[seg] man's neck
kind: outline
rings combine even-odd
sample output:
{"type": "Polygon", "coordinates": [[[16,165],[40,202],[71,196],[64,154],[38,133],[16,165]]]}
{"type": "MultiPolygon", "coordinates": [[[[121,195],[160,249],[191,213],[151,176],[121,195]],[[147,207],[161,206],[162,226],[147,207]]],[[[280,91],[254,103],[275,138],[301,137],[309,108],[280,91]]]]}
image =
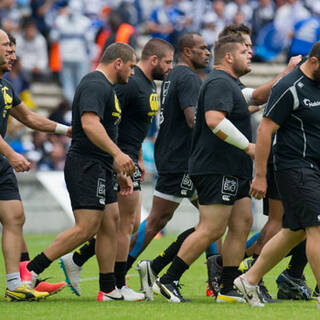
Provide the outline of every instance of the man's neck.
{"type": "Polygon", "coordinates": [[[180,58],[179,57],[178,64],[176,65],[185,66],[189,68],[193,71],[195,72],[197,71],[193,64],[188,60],[183,58],[184,57],[180,58]]]}
{"type": "Polygon", "coordinates": [[[97,71],[101,72],[112,85],[114,85],[116,82],[116,76],[112,69],[111,70],[110,65],[104,66],[106,65],[99,64],[96,69],[97,71]]]}
{"type": "Polygon", "coordinates": [[[303,63],[300,67],[301,72],[307,77],[312,80],[314,80],[313,73],[313,71],[312,66],[311,66],[309,61],[307,59],[307,61],[303,63]]]}
{"type": "Polygon", "coordinates": [[[213,66],[213,68],[216,70],[221,70],[229,74],[233,77],[237,79],[239,78],[239,76],[235,74],[232,68],[228,65],[220,64],[218,64],[213,66]]]}
{"type": "Polygon", "coordinates": [[[140,60],[137,65],[148,79],[151,81],[153,81],[154,80],[152,76],[152,72],[151,68],[147,62],[140,60]]]}

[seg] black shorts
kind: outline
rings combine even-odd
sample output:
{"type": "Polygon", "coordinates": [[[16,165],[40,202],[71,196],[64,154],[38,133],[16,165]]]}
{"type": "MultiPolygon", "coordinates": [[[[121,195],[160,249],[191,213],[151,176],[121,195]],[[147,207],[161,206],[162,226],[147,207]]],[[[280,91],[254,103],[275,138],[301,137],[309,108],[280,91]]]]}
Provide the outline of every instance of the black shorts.
{"type": "MultiPolygon", "coordinates": [[[[141,180],[142,172],[140,168],[136,162],[135,164],[135,171],[131,178],[133,183],[133,190],[136,191],[140,191],[141,189],[141,180]]],[[[118,184],[116,176],[115,177],[114,191],[119,192],[120,190],[119,184],[118,184]]]]}
{"type": "Polygon", "coordinates": [[[78,155],[72,155],[68,154],[66,159],[64,172],[65,176],[65,179],[71,202],[72,210],[83,209],[104,210],[105,205],[110,203],[117,202],[117,195],[113,188],[114,184],[114,179],[113,172],[107,169],[100,163],[93,160],[89,160],[78,155]]]}
{"type": "Polygon", "coordinates": [[[13,169],[6,158],[2,158],[0,161],[0,200],[5,200],[3,201],[12,200],[21,200],[20,194],[19,192],[17,180],[15,175],[13,169]]]}
{"type": "Polygon", "coordinates": [[[169,195],[176,197],[183,198],[192,198],[195,193],[195,187],[193,183],[188,174],[182,174],[159,174],[155,188],[156,191],[162,194],[169,195]]]}
{"type": "Polygon", "coordinates": [[[192,181],[193,181],[196,188],[198,194],[199,204],[202,205],[218,204],[233,205],[235,201],[236,201],[245,197],[249,197],[250,181],[248,178],[244,178],[231,176],[227,176],[215,174],[210,174],[206,175],[191,176],[192,181]]]}
{"type": "Polygon", "coordinates": [[[268,204],[269,199],[278,200],[280,200],[280,196],[277,184],[276,183],[275,175],[274,170],[273,164],[268,164],[267,171],[267,177],[266,175],[267,183],[267,191],[266,196],[263,200],[263,214],[267,216],[269,215],[269,202],[268,204]]]}
{"type": "Polygon", "coordinates": [[[294,168],[281,171],[275,173],[276,179],[284,209],[283,220],[283,228],[288,228],[293,231],[304,229],[308,227],[320,225],[320,171],[312,168],[294,168]]]}

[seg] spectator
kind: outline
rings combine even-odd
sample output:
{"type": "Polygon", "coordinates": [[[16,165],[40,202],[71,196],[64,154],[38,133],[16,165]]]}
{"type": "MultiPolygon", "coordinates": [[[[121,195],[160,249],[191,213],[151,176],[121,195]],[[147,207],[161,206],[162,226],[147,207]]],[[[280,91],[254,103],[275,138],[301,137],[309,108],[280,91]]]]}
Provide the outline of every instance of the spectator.
{"type": "Polygon", "coordinates": [[[38,29],[43,36],[47,39],[49,34],[50,28],[48,24],[47,25],[46,17],[53,6],[56,2],[62,2],[58,0],[31,0],[31,15],[35,22],[38,29]]]}
{"type": "Polygon", "coordinates": [[[136,34],[136,30],[135,29],[132,25],[125,23],[123,18],[119,12],[117,11],[112,11],[110,15],[109,16],[108,24],[110,29],[110,33],[104,44],[104,45],[103,49],[101,53],[103,52],[106,47],[115,42],[123,42],[128,44],[134,48],[137,46],[136,34]]]}
{"type": "Polygon", "coordinates": [[[22,70],[21,62],[19,57],[17,57],[16,60],[13,65],[11,72],[4,75],[4,78],[9,81],[10,81],[16,93],[20,98],[28,107],[32,109],[36,109],[36,106],[33,100],[32,95],[30,89],[30,84],[28,80],[26,78],[22,70]]]}
{"type": "Polygon", "coordinates": [[[64,100],[58,104],[57,108],[53,110],[53,111],[48,118],[53,121],[57,122],[70,126],[71,124],[71,107],[70,103],[66,100],[64,100]]]}
{"type": "Polygon", "coordinates": [[[142,22],[142,13],[141,9],[140,2],[139,0],[122,0],[117,10],[121,15],[123,18],[125,23],[127,23],[136,27],[142,22]]]}
{"type": "Polygon", "coordinates": [[[20,55],[21,61],[22,69],[26,76],[28,80],[43,80],[48,74],[48,59],[47,44],[45,39],[42,34],[38,32],[36,25],[34,20],[29,18],[24,21],[22,25],[22,30],[20,34],[18,34],[17,39],[16,52],[19,57],[20,55]]]}
{"type": "Polygon", "coordinates": [[[29,145],[28,150],[26,154],[27,159],[32,163],[32,167],[33,169],[42,170],[48,170],[50,167],[50,163],[49,156],[52,150],[52,144],[49,140],[48,134],[43,132],[35,131],[32,134],[32,142],[30,146],[29,145]]]}
{"type": "Polygon", "coordinates": [[[71,104],[76,87],[84,75],[89,72],[90,68],[91,58],[90,50],[93,46],[93,35],[90,31],[91,20],[81,13],[83,9],[81,3],[75,0],[71,0],[68,5],[62,8],[56,20],[50,35],[51,40],[59,43],[60,56],[62,64],[62,69],[60,73],[60,80],[62,85],[63,93],[66,98],[71,104]]]}
{"type": "Polygon", "coordinates": [[[300,20],[295,24],[294,29],[292,40],[288,53],[288,60],[292,56],[298,55],[300,54],[304,56],[308,55],[314,43],[320,40],[320,2],[314,2],[312,7],[313,15],[305,19],[300,20]]]}
{"type": "Polygon", "coordinates": [[[180,33],[183,31],[183,26],[181,23],[184,17],[181,11],[180,12],[174,4],[174,0],[163,0],[163,5],[158,7],[152,11],[151,15],[147,24],[148,31],[150,32],[152,37],[162,38],[162,39],[166,40],[174,45],[176,43],[180,33]]]}
{"type": "Polygon", "coordinates": [[[21,13],[17,7],[15,0],[4,0],[0,1],[0,27],[6,31],[7,32],[14,34],[16,33],[18,29],[18,25],[20,21],[22,16],[21,13]]]}
{"type": "Polygon", "coordinates": [[[246,25],[250,25],[250,24],[252,17],[252,9],[248,3],[247,5],[247,0],[235,0],[228,3],[225,8],[225,15],[228,23],[233,23],[235,17],[239,10],[242,14],[243,14],[245,22],[246,25]]]}
{"type": "Polygon", "coordinates": [[[294,26],[299,20],[307,18],[310,14],[308,10],[304,7],[302,2],[299,0],[287,0],[285,4],[279,7],[276,12],[274,20],[274,24],[276,32],[276,36],[284,43],[284,48],[288,48],[290,43],[294,27],[294,26]]]}
{"type": "Polygon", "coordinates": [[[252,33],[251,37],[254,44],[257,38],[259,32],[262,28],[273,20],[275,14],[275,10],[273,1],[271,0],[259,0],[259,2],[257,6],[253,11],[252,20],[252,33]]]}
{"type": "MultiPolygon", "coordinates": [[[[207,13],[204,15],[202,23],[201,33],[207,44],[210,50],[213,48],[214,43],[218,37],[218,34],[222,31],[226,24],[226,21],[224,13],[225,5],[224,1],[220,0],[216,0],[212,2],[212,7],[207,10],[207,13]]],[[[214,57],[209,58],[212,60],[214,57]]]]}

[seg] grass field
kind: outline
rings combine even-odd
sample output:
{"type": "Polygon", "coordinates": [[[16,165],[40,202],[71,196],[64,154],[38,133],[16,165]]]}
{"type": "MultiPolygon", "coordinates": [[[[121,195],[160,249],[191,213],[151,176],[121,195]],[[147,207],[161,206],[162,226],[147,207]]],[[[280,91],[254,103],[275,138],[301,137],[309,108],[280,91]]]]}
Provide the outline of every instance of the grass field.
{"type": "MultiPolygon", "coordinates": [[[[169,303],[161,297],[157,297],[151,302],[97,302],[96,298],[98,290],[98,273],[96,259],[92,258],[84,267],[81,284],[82,296],[78,297],[72,294],[69,288],[41,302],[31,302],[9,303],[0,300],[0,319],[27,319],[31,320],[42,319],[89,319],[93,320],[104,319],[135,319],[139,320],[148,319],[181,319],[185,320],[190,319],[249,320],[254,319],[320,319],[320,309],[317,310],[315,301],[307,302],[299,301],[295,302],[291,301],[267,305],[263,308],[252,308],[245,304],[216,304],[213,299],[205,296],[206,275],[205,259],[202,255],[185,274],[181,280],[183,284],[182,292],[185,297],[192,299],[192,303],[180,304],[173,304],[169,303]]],[[[54,235],[26,235],[26,240],[32,257],[42,251],[53,239],[54,235]]],[[[166,236],[154,241],[140,258],[152,258],[169,244],[174,238],[170,236],[166,236]]],[[[264,280],[272,295],[276,297],[276,288],[275,279],[285,266],[288,261],[287,259],[265,276],[264,280]]],[[[64,276],[57,262],[54,262],[50,268],[42,274],[42,278],[51,277],[49,281],[56,282],[63,280],[64,276]]],[[[127,282],[131,288],[139,290],[139,278],[135,269],[131,269],[129,273],[130,278],[127,282]]],[[[309,266],[307,266],[305,274],[309,285],[314,288],[315,283],[309,266]]],[[[5,285],[5,275],[3,261],[1,257],[1,267],[2,273],[0,290],[4,293],[5,285]]]]}

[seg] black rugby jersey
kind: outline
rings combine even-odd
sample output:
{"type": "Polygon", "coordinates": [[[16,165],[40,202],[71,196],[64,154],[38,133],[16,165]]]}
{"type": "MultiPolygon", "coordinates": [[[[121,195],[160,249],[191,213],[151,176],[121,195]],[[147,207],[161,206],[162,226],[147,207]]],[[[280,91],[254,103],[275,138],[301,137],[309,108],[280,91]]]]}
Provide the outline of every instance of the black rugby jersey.
{"type": "Polygon", "coordinates": [[[6,134],[8,118],[10,113],[10,110],[14,107],[20,104],[21,102],[20,98],[16,95],[12,86],[11,83],[4,79],[0,79],[0,133],[3,138],[4,138],[6,134]]]}
{"type": "Polygon", "coordinates": [[[111,155],[102,150],[90,141],[83,129],[81,123],[81,117],[84,112],[93,112],[98,115],[102,124],[111,140],[116,143],[118,131],[118,124],[121,119],[121,108],[112,85],[107,79],[101,71],[95,71],[86,75],[80,82],[76,90],[72,106],[72,139],[69,151],[71,153],[76,153],[81,155],[84,157],[89,157],[102,163],[108,169],[113,170],[113,159],[111,155]]]}
{"type": "Polygon", "coordinates": [[[160,129],[155,144],[155,161],[157,169],[159,173],[186,173],[188,170],[188,160],[190,152],[192,130],[187,124],[184,113],[184,109],[188,107],[196,107],[201,83],[201,81],[197,74],[193,72],[190,68],[186,66],[178,65],[171,70],[162,85],[160,101],[161,105],[160,122],[160,129]]]}
{"type": "Polygon", "coordinates": [[[312,80],[304,75],[299,67],[277,82],[273,87],[271,93],[267,106],[264,111],[264,116],[269,118],[280,126],[279,130],[276,132],[273,150],[274,152],[274,162],[275,170],[281,170],[299,167],[315,167],[320,169],[320,83],[312,80]]]}
{"type": "Polygon", "coordinates": [[[205,113],[211,110],[222,111],[226,113],[226,118],[231,121],[234,126],[247,137],[250,142],[252,140],[251,133],[250,114],[247,103],[242,93],[243,85],[238,79],[234,78],[229,74],[221,70],[213,70],[205,81],[201,87],[192,140],[191,153],[189,161],[189,174],[194,175],[215,174],[230,175],[248,178],[252,178],[252,160],[245,152],[217,137],[207,125],[205,118],[205,113]]]}
{"type": "Polygon", "coordinates": [[[156,90],[156,85],[154,81],[149,80],[137,65],[134,70],[134,75],[129,80],[127,84],[119,84],[115,85],[115,90],[121,106],[122,112],[122,118],[119,125],[118,144],[122,151],[131,156],[133,160],[138,161],[139,153],[142,143],[146,136],[151,123],[159,109],[159,99],[156,90]]]}

